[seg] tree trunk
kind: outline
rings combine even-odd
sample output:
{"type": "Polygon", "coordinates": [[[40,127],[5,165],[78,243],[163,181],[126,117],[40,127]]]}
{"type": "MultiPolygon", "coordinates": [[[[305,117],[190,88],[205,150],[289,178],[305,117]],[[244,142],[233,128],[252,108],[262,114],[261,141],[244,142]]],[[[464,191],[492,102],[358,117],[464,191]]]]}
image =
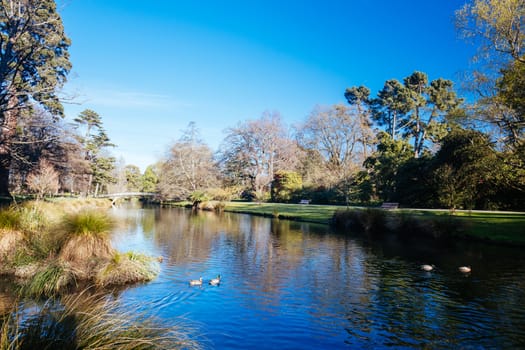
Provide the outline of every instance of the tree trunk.
{"type": "Polygon", "coordinates": [[[10,166],[5,167],[3,164],[5,163],[4,155],[0,155],[0,197],[9,197],[11,196],[9,190],[9,176],[10,166]]]}

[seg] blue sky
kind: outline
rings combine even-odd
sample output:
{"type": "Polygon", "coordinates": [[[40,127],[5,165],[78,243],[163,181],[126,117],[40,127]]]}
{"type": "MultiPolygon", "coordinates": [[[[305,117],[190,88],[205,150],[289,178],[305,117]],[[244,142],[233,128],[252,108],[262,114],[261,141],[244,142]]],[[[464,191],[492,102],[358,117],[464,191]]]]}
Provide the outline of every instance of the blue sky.
{"type": "Polygon", "coordinates": [[[400,80],[417,70],[426,72],[431,80],[441,77],[459,82],[459,74],[468,68],[473,49],[457,37],[453,23],[454,11],[464,4],[464,0],[400,0],[396,1],[318,0],[253,0],[194,1],[190,0],[69,0],[59,6],[67,34],[73,42],[70,51],[73,68],[65,88],[68,93],[76,95],[77,104],[66,105],[67,118],[72,118],[87,107],[100,114],[109,136],[118,147],[111,151],[115,156],[142,169],[160,159],[191,121],[195,122],[207,144],[215,151],[224,137],[224,130],[246,120],[259,118],[265,110],[279,111],[288,126],[303,121],[316,105],[330,105],[345,101],[343,94],[348,86],[367,85],[374,95],[388,79],[396,78],[400,80]]]}

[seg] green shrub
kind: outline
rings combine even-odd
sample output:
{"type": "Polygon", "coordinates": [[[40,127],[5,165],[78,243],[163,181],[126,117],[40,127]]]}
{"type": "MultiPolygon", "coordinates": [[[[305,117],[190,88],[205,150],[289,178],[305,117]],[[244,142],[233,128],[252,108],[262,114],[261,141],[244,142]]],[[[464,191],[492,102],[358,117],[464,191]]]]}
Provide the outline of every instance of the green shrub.
{"type": "Polygon", "coordinates": [[[271,195],[271,200],[274,202],[278,202],[289,203],[293,201],[297,201],[298,194],[302,188],[302,178],[300,174],[296,172],[290,171],[277,171],[274,175],[272,186],[271,195]]]}

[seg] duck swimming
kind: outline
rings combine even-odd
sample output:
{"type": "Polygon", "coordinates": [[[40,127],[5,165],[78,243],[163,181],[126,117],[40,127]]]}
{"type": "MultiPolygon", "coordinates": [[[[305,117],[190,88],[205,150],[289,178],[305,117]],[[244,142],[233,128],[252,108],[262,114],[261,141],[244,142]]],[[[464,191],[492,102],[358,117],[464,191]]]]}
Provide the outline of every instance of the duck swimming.
{"type": "Polygon", "coordinates": [[[420,266],[422,270],[426,271],[428,272],[433,270],[435,266],[433,265],[424,264],[420,266]]]}
{"type": "Polygon", "coordinates": [[[220,280],[221,278],[220,274],[215,278],[211,279],[209,282],[210,285],[218,285],[220,284],[220,280]]]}
{"type": "Polygon", "coordinates": [[[465,273],[470,273],[471,271],[471,267],[469,266],[462,266],[458,268],[460,272],[465,273]]]}
{"type": "Polygon", "coordinates": [[[190,286],[201,286],[203,282],[202,281],[202,277],[201,277],[197,280],[190,280],[189,282],[190,286]]]}

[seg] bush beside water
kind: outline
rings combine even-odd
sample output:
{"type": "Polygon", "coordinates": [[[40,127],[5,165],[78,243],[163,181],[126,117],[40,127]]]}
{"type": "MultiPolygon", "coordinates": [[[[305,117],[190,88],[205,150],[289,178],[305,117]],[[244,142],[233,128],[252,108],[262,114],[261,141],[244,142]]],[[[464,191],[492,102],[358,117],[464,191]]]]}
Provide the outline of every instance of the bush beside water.
{"type": "Polygon", "coordinates": [[[381,234],[395,234],[401,237],[406,238],[421,236],[440,238],[463,235],[466,229],[466,223],[449,216],[435,217],[431,218],[427,217],[420,217],[400,211],[391,211],[380,209],[372,209],[353,209],[339,210],[334,213],[332,220],[332,225],[338,228],[352,231],[378,235],[381,234]]]}

